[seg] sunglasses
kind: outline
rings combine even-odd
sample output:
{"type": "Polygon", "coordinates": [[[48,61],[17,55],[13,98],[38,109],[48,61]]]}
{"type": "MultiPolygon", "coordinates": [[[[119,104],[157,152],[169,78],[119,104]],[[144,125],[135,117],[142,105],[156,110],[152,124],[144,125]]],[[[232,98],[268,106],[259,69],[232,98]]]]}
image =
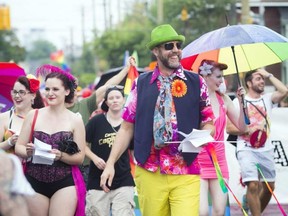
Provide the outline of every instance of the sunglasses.
{"type": "Polygon", "coordinates": [[[109,86],[107,89],[107,90],[110,89],[116,89],[120,90],[124,89],[124,86],[118,85],[111,85],[113,86],[109,86]]]}
{"type": "Polygon", "coordinates": [[[171,50],[175,47],[173,46],[176,45],[177,49],[181,49],[182,47],[182,43],[180,42],[175,42],[177,43],[169,42],[171,43],[166,43],[161,46],[163,46],[165,50],[171,50]]]}
{"type": "Polygon", "coordinates": [[[11,94],[12,96],[16,96],[17,94],[21,97],[25,96],[27,93],[31,93],[24,90],[15,91],[17,90],[11,90],[11,94]]]}

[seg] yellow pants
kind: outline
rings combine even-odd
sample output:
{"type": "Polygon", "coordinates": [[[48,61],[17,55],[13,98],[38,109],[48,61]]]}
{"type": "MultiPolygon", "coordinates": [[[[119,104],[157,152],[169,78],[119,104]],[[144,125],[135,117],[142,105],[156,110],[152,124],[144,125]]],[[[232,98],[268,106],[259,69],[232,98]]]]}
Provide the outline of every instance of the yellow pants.
{"type": "Polygon", "coordinates": [[[139,205],[142,215],[143,216],[199,216],[199,207],[200,185],[200,179],[199,175],[170,175],[160,174],[159,169],[156,173],[150,172],[136,165],[135,175],[135,179],[138,195],[139,205]]]}

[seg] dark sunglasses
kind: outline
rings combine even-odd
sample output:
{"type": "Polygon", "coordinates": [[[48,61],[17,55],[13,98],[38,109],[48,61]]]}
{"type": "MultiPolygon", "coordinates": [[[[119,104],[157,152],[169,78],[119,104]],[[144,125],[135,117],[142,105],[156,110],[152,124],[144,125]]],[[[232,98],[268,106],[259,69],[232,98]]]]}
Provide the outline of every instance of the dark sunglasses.
{"type": "Polygon", "coordinates": [[[124,86],[118,85],[112,85],[108,87],[107,90],[110,89],[116,89],[120,90],[124,89],[124,86]]]}
{"type": "Polygon", "coordinates": [[[171,43],[166,43],[161,46],[163,46],[165,50],[171,50],[175,47],[173,46],[176,45],[177,49],[181,49],[182,47],[182,43],[180,42],[176,42],[178,43],[169,42],[171,43]]]}

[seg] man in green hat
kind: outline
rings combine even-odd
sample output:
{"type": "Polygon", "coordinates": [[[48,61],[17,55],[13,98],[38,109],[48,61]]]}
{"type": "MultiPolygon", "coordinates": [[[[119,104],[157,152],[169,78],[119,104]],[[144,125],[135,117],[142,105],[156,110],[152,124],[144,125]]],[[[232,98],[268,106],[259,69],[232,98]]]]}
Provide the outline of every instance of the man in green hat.
{"type": "Polygon", "coordinates": [[[104,191],[109,192],[114,174],[114,164],[127,147],[134,135],[134,153],[137,164],[135,174],[135,180],[138,194],[140,210],[143,216],[182,215],[199,215],[199,201],[200,187],[199,168],[197,160],[197,153],[182,152],[181,141],[185,138],[178,131],[188,134],[194,129],[205,129],[210,130],[213,137],[214,130],[213,121],[214,117],[208,96],[207,87],[204,80],[198,74],[185,71],[180,63],[182,52],[182,44],[185,40],[184,36],[178,34],[171,25],[165,24],[154,28],[151,33],[151,40],[147,45],[157,59],[157,64],[153,72],[141,74],[135,82],[126,102],[122,116],[124,120],[118,133],[105,169],[101,177],[100,185],[104,191]]]}

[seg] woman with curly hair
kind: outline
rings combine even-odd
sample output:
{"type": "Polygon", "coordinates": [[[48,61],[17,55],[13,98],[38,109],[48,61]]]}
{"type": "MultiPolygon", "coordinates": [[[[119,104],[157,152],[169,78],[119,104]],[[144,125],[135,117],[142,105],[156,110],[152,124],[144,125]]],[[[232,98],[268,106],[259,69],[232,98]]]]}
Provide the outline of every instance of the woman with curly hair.
{"type": "Polygon", "coordinates": [[[26,117],[16,145],[16,152],[18,156],[27,159],[26,177],[37,194],[27,202],[32,215],[43,216],[51,215],[72,216],[84,216],[85,212],[85,185],[80,171],[78,167],[84,161],[85,147],[85,127],[81,115],[69,111],[65,106],[65,102],[68,103],[73,100],[76,87],[75,79],[71,74],[64,71],[57,67],[50,65],[44,65],[37,69],[37,75],[41,75],[45,77],[45,95],[48,105],[42,109],[30,111],[26,117]],[[41,141],[44,146],[49,146],[51,150],[45,153],[50,155],[50,163],[36,160],[35,148],[41,141]]]}

